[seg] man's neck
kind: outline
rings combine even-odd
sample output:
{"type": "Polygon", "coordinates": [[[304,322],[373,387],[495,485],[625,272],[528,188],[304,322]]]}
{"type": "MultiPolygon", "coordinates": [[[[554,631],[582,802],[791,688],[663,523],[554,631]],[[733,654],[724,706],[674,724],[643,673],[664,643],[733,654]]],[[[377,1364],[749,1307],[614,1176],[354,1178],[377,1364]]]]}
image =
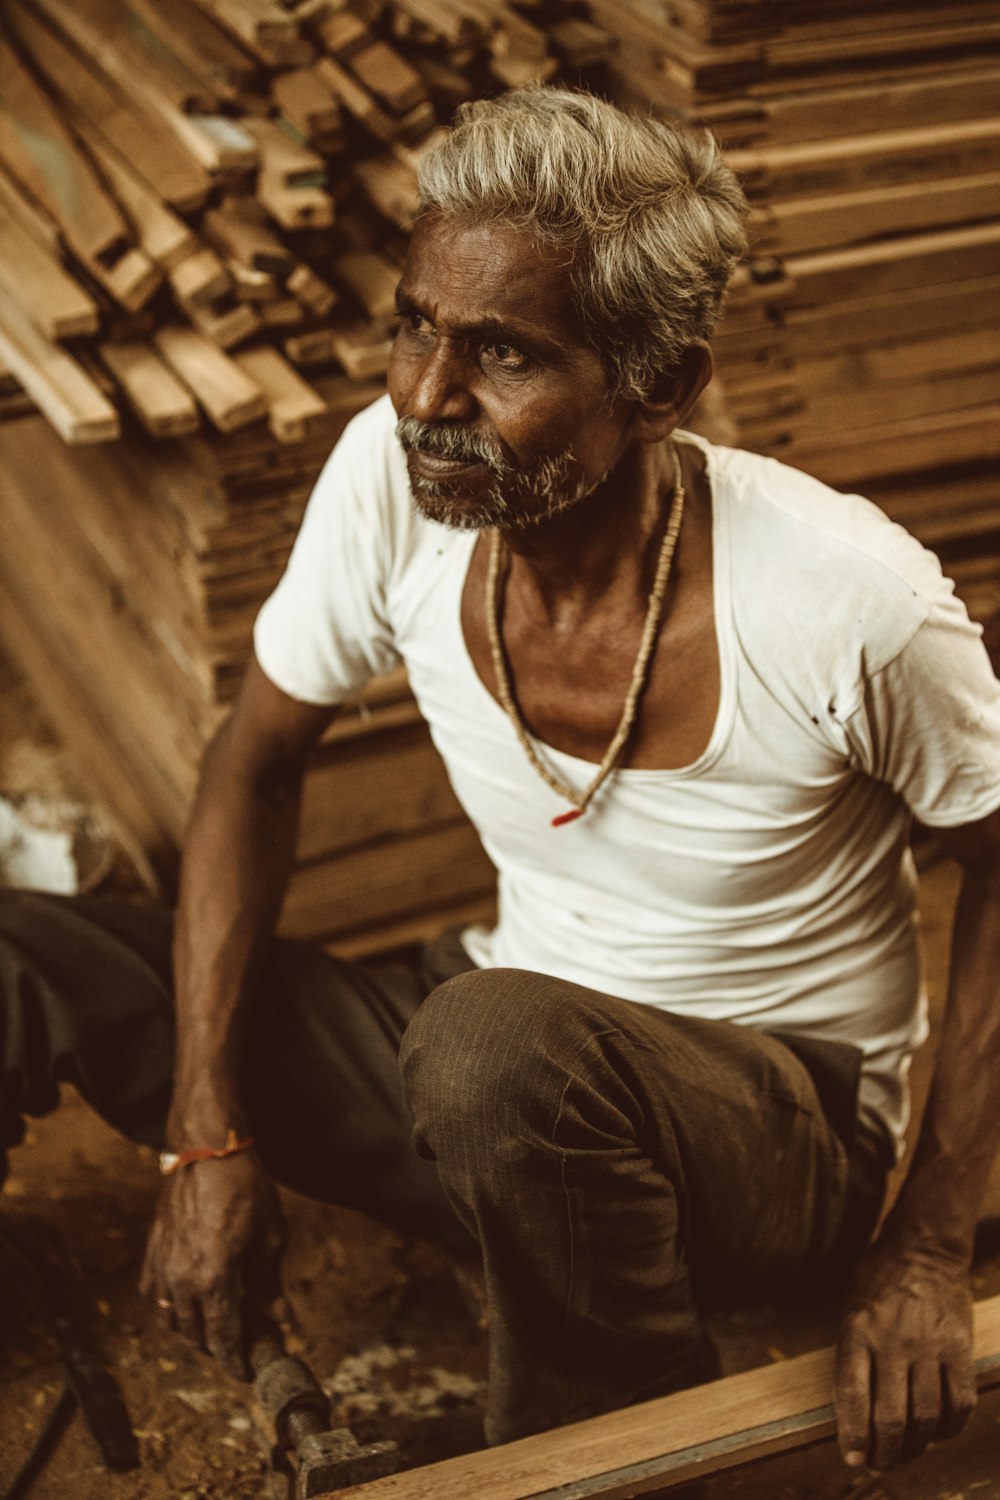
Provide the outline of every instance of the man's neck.
{"type": "Polygon", "coordinates": [[[556,617],[578,616],[613,592],[625,599],[632,594],[644,607],[655,569],[664,516],[670,505],[674,482],[673,445],[634,444],[609,476],[584,500],[541,523],[504,530],[504,540],[513,556],[511,580],[541,614],[553,623],[556,617]]]}

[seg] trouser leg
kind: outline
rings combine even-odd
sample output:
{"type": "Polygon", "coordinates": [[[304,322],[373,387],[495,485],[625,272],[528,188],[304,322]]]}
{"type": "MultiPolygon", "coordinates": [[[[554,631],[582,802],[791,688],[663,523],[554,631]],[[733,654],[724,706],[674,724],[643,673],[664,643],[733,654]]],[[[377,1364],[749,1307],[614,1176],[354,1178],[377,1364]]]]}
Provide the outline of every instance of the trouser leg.
{"type": "Polygon", "coordinates": [[[711,1373],[697,1300],[713,1287],[739,1292],[788,1281],[824,1264],[831,1252],[845,1203],[848,1173],[847,1151],[825,1121],[808,1071],[781,1042],[741,1027],[679,1017],[524,971],[494,970],[465,974],[436,989],[417,1014],[403,1041],[401,1063],[418,1148],[433,1155],[452,1206],[482,1248],[491,1316],[489,1440],[497,1443],[697,1382],[711,1373]]]}
{"type": "MultiPolygon", "coordinates": [[[[442,1193],[435,1168],[414,1153],[399,1084],[397,1057],[400,1035],[440,974],[400,965],[367,966],[345,963],[305,944],[274,942],[256,988],[246,1048],[244,1094],[257,1147],[277,1179],[319,1198],[364,1210],[402,1230],[464,1245],[467,1241],[442,1193]]],[[[57,1103],[59,1082],[71,1082],[108,1122],[137,1142],[162,1147],[171,1086],[174,1026],[171,962],[172,914],[161,908],[106,898],[61,898],[24,891],[0,894],[0,1180],[3,1174],[3,1151],[21,1139],[23,1114],[43,1114],[57,1103]]],[[[450,971],[463,966],[456,944],[450,971]]]]}

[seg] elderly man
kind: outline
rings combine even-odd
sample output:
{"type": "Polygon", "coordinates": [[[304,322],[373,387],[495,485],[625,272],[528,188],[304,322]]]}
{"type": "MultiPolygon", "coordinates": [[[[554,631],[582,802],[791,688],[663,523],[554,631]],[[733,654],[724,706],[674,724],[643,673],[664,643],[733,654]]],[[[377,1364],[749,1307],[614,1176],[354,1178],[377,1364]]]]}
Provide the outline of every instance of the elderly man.
{"type": "Polygon", "coordinates": [[[708,1378],[716,1367],[698,1312],[714,1297],[851,1275],[836,1377],[841,1443],[847,1462],[884,1466],[959,1428],[972,1406],[969,1267],[977,1207],[995,1149],[1000,1101],[1000,694],[978,636],[934,558],[875,509],[765,458],[716,448],[679,430],[712,370],[706,342],[743,239],[743,196],[710,140],[625,115],[592,98],[534,88],[470,107],[421,171],[423,205],[402,278],[388,395],[352,422],[318,482],[287,572],[256,624],[256,653],[233,716],[209,749],[188,845],[173,946],[178,1043],[171,1090],[170,922],[163,912],[19,897],[6,916],[5,992],[22,997],[7,1042],[5,1119],[50,1103],[53,1075],[72,1076],[110,1120],[172,1152],[144,1278],[180,1328],[238,1367],[240,1292],[253,1295],[282,1240],[272,1177],[482,1254],[491,1315],[488,1436],[494,1443],[708,1378]],[[413,966],[360,967],[270,937],[290,868],[306,757],[340,703],[401,659],[457,792],[499,870],[499,924],[445,935],[413,966]],[[906,1121],[906,1072],[925,1029],[908,835],[912,815],[929,824],[964,866],[948,1011],[927,1118],[898,1205],[869,1247],[906,1121]]]}

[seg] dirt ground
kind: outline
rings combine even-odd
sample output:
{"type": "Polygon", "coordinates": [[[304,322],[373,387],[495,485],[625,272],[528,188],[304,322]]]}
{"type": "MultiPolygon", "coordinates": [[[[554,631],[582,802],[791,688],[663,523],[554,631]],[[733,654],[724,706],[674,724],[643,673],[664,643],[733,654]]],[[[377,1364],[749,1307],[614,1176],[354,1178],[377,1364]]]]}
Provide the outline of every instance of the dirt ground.
{"type": "MultiPolygon", "coordinates": [[[[70,1416],[27,1495],[32,1500],[252,1500],[264,1495],[265,1466],[245,1386],[229,1379],[162,1324],[135,1289],[158,1177],[152,1153],[119,1140],[72,1095],[57,1114],[31,1123],[27,1139],[13,1154],[0,1212],[69,1264],[76,1319],[120,1383],[140,1445],[141,1468],[119,1476],[107,1472],[78,1414],[70,1416]]],[[[332,1398],[335,1414],[363,1440],[394,1438],[408,1467],[479,1446],[487,1347],[446,1263],[432,1247],[398,1237],[357,1214],[288,1196],[290,1246],[286,1266],[289,1348],[305,1356],[332,1398]]],[[[886,1476],[847,1472],[830,1443],[715,1478],[706,1489],[713,1500],[1000,1500],[1000,1390],[985,1398],[963,1437],[886,1476]]],[[[32,1273],[0,1251],[0,1496],[11,1481],[60,1395],[62,1371],[32,1273]]],[[[36,790],[51,798],[77,794],[68,759],[37,721],[28,696],[10,670],[0,664],[0,795],[36,790]]],[[[829,1341],[834,1309],[819,1301],[807,1307],[756,1307],[714,1319],[713,1328],[728,1373],[791,1356],[829,1341]]],[[[937,1016],[943,991],[946,935],[957,882],[952,867],[940,862],[926,870],[923,905],[930,983],[937,1016]]],[[[1000,1240],[976,1257],[976,1293],[982,1297],[1000,1292],[1000,1240]]],[[[917,1072],[918,1095],[925,1086],[928,1051],[917,1072]]],[[[113,879],[129,879],[119,862],[113,879]]]]}

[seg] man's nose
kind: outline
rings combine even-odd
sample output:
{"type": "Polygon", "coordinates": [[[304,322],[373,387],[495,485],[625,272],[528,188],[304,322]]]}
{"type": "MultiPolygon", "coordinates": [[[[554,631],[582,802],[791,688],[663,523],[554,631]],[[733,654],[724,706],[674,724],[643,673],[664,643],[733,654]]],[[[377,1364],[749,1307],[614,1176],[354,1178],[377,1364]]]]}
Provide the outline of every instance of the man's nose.
{"type": "Polygon", "coordinates": [[[467,358],[446,339],[437,339],[432,347],[419,360],[406,405],[406,414],[423,421],[448,420],[469,420],[476,415],[476,400],[470,388],[467,358]]]}

